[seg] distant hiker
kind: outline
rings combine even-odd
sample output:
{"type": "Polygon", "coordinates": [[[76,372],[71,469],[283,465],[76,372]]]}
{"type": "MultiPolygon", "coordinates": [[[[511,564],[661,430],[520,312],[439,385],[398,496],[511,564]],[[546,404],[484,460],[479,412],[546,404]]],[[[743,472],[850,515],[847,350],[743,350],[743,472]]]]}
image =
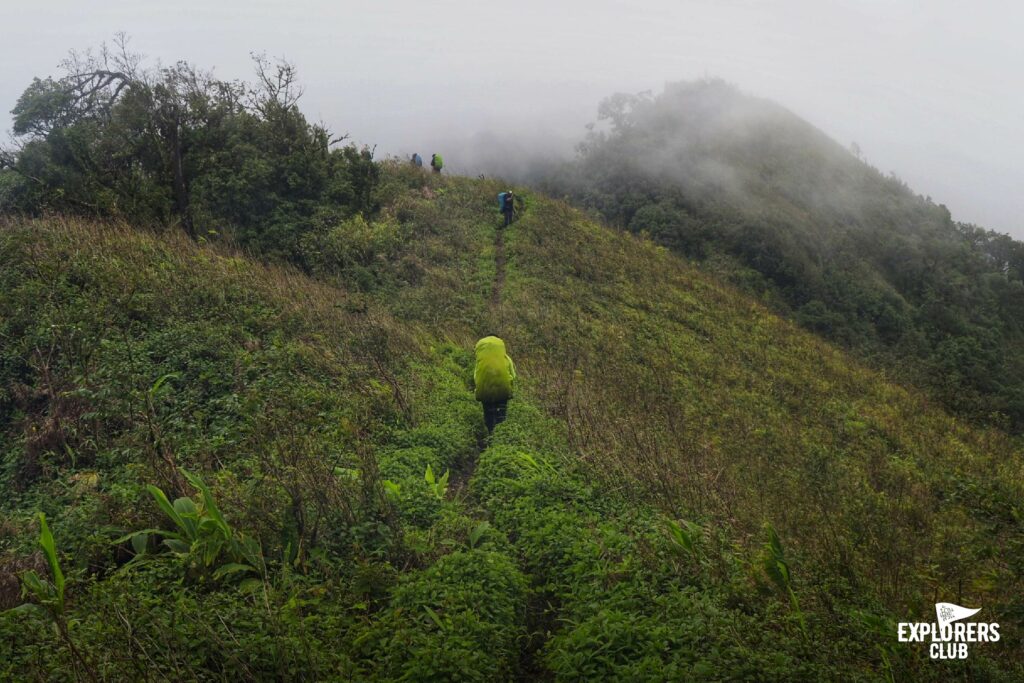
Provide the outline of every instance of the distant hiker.
{"type": "Polygon", "coordinates": [[[512,194],[512,190],[510,188],[505,195],[505,206],[502,210],[505,214],[505,225],[512,225],[512,219],[515,215],[515,195],[512,194]]]}
{"type": "Polygon", "coordinates": [[[434,173],[440,173],[443,166],[443,158],[438,154],[434,153],[431,160],[430,165],[434,173]]]}
{"type": "Polygon", "coordinates": [[[507,404],[511,396],[516,375],[513,360],[507,355],[504,341],[496,336],[488,336],[479,340],[475,345],[476,359],[474,374],[475,398],[483,404],[484,418],[488,433],[492,433],[496,425],[505,420],[507,404]]]}
{"type": "Polygon", "coordinates": [[[417,153],[413,153],[411,159],[412,165],[418,168],[422,168],[423,163],[422,162],[422,157],[417,153]]]}
{"type": "Polygon", "coordinates": [[[514,212],[514,201],[515,197],[510,189],[504,192],[498,194],[499,210],[503,213],[505,221],[504,225],[507,226],[513,222],[514,212]]]}

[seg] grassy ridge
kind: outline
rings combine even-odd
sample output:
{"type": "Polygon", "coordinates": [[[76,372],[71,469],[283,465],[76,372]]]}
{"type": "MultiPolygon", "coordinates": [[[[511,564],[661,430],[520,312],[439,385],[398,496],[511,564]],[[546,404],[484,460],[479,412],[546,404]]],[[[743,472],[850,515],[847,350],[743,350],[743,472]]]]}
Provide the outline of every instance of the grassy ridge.
{"type": "Polygon", "coordinates": [[[1021,499],[1022,465],[1019,445],[995,430],[972,430],[829,347],[645,242],[614,237],[563,207],[544,205],[523,221],[509,239],[511,271],[506,308],[522,315],[511,324],[522,336],[513,347],[530,349],[523,361],[529,377],[551,378],[537,388],[548,411],[566,418],[572,443],[606,481],[644,489],[667,510],[686,510],[733,527],[740,536],[755,534],[766,519],[824,567],[830,580],[844,576],[852,593],[870,592],[906,610],[920,597],[964,583],[978,583],[977,600],[985,603],[994,575],[1014,583],[1016,561],[1001,551],[1020,533],[1019,527],[994,509],[1008,509],[1021,499]],[[921,578],[919,568],[936,565],[942,569],[921,578]],[[968,546],[976,553],[950,552],[968,546]]]}
{"type": "Polygon", "coordinates": [[[927,618],[935,598],[979,606],[1008,633],[1018,625],[1022,537],[1016,511],[1021,497],[1020,447],[997,431],[972,430],[652,244],[597,226],[563,204],[527,194],[522,219],[505,233],[506,277],[500,301],[492,305],[497,183],[427,176],[406,168],[391,168],[381,191],[382,217],[373,223],[346,222],[319,243],[314,279],[180,239],[69,221],[6,222],[0,234],[1,449],[6,500],[0,504],[0,565],[5,608],[20,603],[12,576],[42,560],[34,551],[35,508],[46,510],[69,580],[66,639],[55,638],[45,618],[10,613],[0,616],[6,676],[31,671],[45,678],[293,678],[488,680],[499,678],[761,679],[1015,677],[1021,652],[1011,639],[973,648],[968,663],[929,663],[925,648],[897,646],[893,621],[927,618]],[[137,529],[173,527],[143,485],[199,500],[176,468],[202,472],[232,529],[258,540],[265,571],[219,575],[223,554],[206,563],[205,544],[174,554],[150,536],[143,551],[115,538],[137,529]],[[472,341],[491,330],[505,337],[522,375],[520,393],[489,445],[470,389],[472,341]],[[773,582],[765,564],[782,560],[792,572],[790,587],[773,582]],[[771,553],[769,526],[779,533],[782,557],[771,553]]]}

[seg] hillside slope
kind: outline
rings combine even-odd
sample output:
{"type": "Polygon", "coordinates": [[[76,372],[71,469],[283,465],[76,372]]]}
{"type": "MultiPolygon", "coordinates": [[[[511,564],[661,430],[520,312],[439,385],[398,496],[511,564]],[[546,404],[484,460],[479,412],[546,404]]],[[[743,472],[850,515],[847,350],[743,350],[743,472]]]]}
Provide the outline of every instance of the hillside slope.
{"type": "Polygon", "coordinates": [[[954,223],[947,208],[915,193],[894,175],[885,175],[782,106],[746,94],[720,81],[669,84],[658,96],[615,96],[600,108],[610,130],[589,135],[578,159],[547,179],[551,189],[597,211],[613,225],[649,236],[716,271],[810,330],[840,344],[906,382],[923,386],[960,415],[1024,430],[1024,244],[974,226],[954,223]]]}
{"type": "Polygon", "coordinates": [[[49,577],[44,556],[35,550],[37,508],[46,512],[68,580],[67,594],[38,613],[6,612],[0,618],[4,675],[64,679],[184,678],[526,679],[939,679],[1012,680],[1022,674],[1016,639],[974,646],[966,662],[931,662],[924,647],[896,643],[894,621],[930,620],[936,598],[979,606],[1009,634],[1020,628],[1024,534],[1018,515],[1024,481],[1020,444],[996,430],[972,429],[650,242],[600,227],[566,205],[527,193],[522,218],[503,233],[493,208],[496,183],[430,176],[398,166],[386,169],[379,220],[349,220],[307,242],[314,278],[177,238],[68,220],[6,221],[0,232],[0,438],[5,496],[0,505],[0,599],[7,608],[19,604],[16,576],[27,568],[49,577]],[[522,379],[507,420],[488,442],[470,387],[473,341],[490,331],[505,337],[522,379]],[[174,504],[182,523],[159,506],[146,484],[196,500],[174,504]],[[161,544],[160,534],[146,529],[178,532],[184,544],[161,544]]]}

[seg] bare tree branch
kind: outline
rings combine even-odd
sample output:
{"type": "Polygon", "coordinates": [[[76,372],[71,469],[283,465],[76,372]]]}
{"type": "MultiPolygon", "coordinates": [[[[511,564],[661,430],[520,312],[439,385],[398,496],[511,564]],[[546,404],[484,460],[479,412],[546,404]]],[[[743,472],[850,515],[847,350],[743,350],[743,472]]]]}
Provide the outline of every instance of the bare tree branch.
{"type": "Polygon", "coordinates": [[[297,68],[282,57],[273,62],[263,53],[250,53],[255,65],[257,80],[256,87],[249,90],[250,107],[265,117],[275,108],[289,110],[295,106],[304,93],[303,89],[297,85],[297,68]]]}

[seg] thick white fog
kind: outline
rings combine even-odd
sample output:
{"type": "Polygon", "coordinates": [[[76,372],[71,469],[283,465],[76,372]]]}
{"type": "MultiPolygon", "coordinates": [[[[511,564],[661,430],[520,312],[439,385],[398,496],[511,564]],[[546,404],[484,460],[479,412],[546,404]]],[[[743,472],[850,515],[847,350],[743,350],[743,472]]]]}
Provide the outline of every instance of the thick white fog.
{"type": "Polygon", "coordinates": [[[843,143],[857,142],[868,161],[885,172],[893,171],[918,191],[950,206],[955,218],[1024,237],[1024,90],[1019,86],[1024,59],[1024,4],[1004,2],[917,2],[909,0],[824,2],[809,0],[766,2],[729,0],[638,2],[603,0],[493,2],[489,1],[179,0],[174,3],[152,0],[43,0],[33,3],[4,1],[0,32],[0,109],[7,113],[32,77],[53,74],[68,49],[95,46],[122,30],[130,35],[135,50],[168,63],[183,58],[229,79],[250,77],[249,51],[260,51],[296,62],[306,93],[300,105],[308,116],[361,143],[377,145],[377,155],[443,152],[452,171],[475,172],[477,151],[527,150],[568,154],[602,97],[616,91],[660,90],[664,82],[718,75],[747,92],[776,100],[843,143]]]}

